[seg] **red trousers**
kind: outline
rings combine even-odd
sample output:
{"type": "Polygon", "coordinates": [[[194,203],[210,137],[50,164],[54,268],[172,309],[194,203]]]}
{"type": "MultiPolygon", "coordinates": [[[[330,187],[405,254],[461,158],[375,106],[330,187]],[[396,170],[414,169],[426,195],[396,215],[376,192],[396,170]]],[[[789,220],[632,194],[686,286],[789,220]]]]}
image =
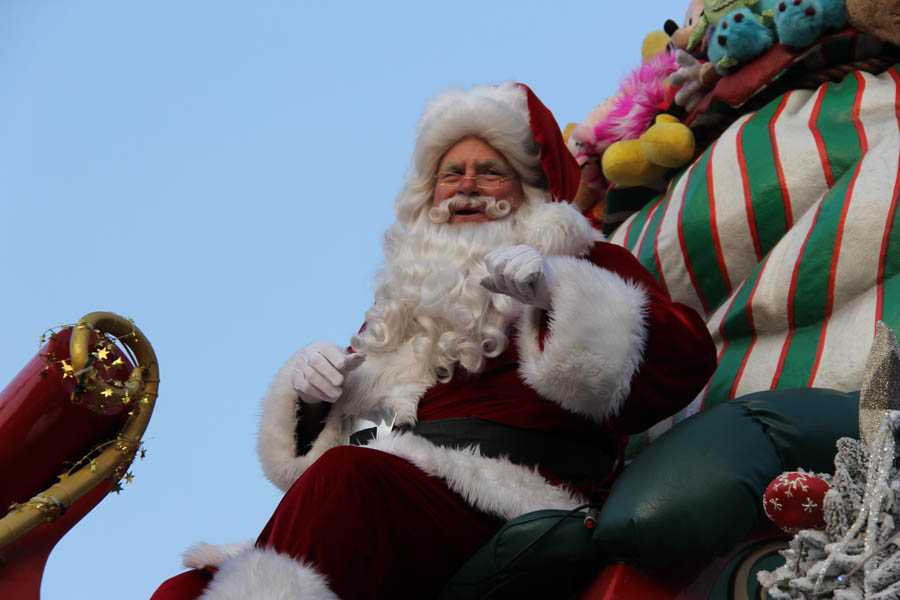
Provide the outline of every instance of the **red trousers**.
{"type": "MultiPolygon", "coordinates": [[[[502,524],[502,520],[479,513],[450,490],[442,480],[428,475],[404,459],[373,449],[345,446],[329,450],[298,479],[287,492],[257,540],[257,547],[266,547],[313,565],[315,570],[327,577],[329,586],[341,600],[392,598],[420,599],[434,597],[443,584],[470,556],[493,536],[502,524]]],[[[207,571],[189,571],[165,581],[150,600],[193,600],[203,592],[210,578],[207,571]]]]}

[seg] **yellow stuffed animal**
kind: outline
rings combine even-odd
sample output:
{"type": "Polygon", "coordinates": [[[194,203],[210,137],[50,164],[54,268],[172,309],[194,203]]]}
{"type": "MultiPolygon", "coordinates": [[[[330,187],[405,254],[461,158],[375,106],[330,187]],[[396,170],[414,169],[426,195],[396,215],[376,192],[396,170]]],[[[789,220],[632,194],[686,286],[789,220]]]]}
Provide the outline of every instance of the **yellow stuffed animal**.
{"type": "MultiPolygon", "coordinates": [[[[603,175],[607,180],[622,186],[632,186],[647,185],[662,177],[668,169],[684,165],[693,157],[694,147],[694,136],[690,129],[679,122],[677,118],[667,114],[660,114],[646,132],[637,139],[620,140],[611,144],[603,153],[601,161],[603,175]]],[[[643,63],[670,50],[670,36],[664,31],[654,31],[645,36],[641,49],[643,63]]]]}
{"type": "Polygon", "coordinates": [[[603,176],[619,185],[626,186],[646,185],[662,177],[668,169],[685,165],[693,156],[695,143],[692,131],[675,117],[665,113],[657,116],[654,124],[636,140],[624,140],[613,144],[608,147],[602,157],[603,176]]]}

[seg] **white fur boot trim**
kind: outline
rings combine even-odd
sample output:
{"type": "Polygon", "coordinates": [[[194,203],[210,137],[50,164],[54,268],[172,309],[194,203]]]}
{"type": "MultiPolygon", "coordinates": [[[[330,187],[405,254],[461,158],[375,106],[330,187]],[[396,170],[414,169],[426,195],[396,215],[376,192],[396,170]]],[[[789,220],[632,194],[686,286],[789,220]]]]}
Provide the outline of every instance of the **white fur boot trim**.
{"type": "Polygon", "coordinates": [[[224,562],[199,600],[338,600],[337,596],[328,588],[326,578],[311,567],[272,550],[252,547],[238,555],[224,562]]]}
{"type": "Polygon", "coordinates": [[[229,544],[215,545],[203,542],[198,543],[187,550],[182,554],[182,561],[183,565],[188,568],[199,569],[206,567],[218,567],[227,560],[236,556],[252,547],[254,542],[251,540],[229,544]]]}

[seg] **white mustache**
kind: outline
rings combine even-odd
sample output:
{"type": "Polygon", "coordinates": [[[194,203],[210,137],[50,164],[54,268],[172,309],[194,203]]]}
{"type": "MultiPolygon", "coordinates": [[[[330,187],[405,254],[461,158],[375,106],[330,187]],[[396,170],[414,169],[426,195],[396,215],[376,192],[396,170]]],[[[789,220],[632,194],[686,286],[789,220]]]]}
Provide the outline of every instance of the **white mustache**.
{"type": "Polygon", "coordinates": [[[504,199],[497,199],[491,196],[469,196],[461,193],[443,201],[440,205],[431,208],[428,213],[428,218],[432,223],[439,224],[448,222],[452,213],[461,210],[478,210],[484,213],[491,220],[502,218],[509,214],[512,208],[510,203],[504,199]]]}

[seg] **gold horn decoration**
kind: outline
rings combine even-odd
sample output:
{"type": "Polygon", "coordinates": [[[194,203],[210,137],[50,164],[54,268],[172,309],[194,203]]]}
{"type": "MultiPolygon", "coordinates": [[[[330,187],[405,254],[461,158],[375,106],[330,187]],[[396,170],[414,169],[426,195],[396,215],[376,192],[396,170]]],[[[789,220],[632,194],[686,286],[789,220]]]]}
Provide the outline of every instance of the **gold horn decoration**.
{"type": "Polygon", "coordinates": [[[72,372],[79,382],[73,395],[73,401],[78,401],[77,395],[83,392],[86,385],[101,395],[104,403],[130,405],[128,416],[115,439],[102,443],[94,449],[96,454],[75,471],[60,477],[60,481],[26,502],[14,505],[7,515],[0,520],[0,551],[41,524],[52,521],[107,478],[121,476],[141,446],[141,440],[150,419],[158,392],[159,370],[155,353],[143,334],[132,321],[109,312],[94,312],[83,317],[74,327],[69,346],[72,372]],[[93,367],[90,346],[91,335],[96,333],[115,337],[134,357],[136,365],[126,382],[113,385],[103,379],[93,367]]]}

